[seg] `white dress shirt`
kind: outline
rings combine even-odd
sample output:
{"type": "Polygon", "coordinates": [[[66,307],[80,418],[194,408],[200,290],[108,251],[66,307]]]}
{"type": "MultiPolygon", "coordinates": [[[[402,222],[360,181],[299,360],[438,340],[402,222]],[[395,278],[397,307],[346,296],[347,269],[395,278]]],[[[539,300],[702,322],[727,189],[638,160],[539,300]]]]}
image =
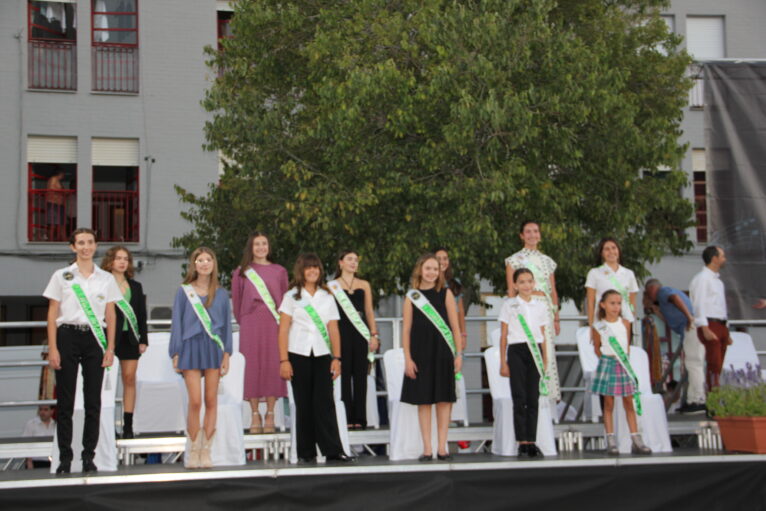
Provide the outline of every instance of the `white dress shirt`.
{"type": "Polygon", "coordinates": [[[68,267],[55,271],[42,295],[46,298],[56,300],[60,303],[59,315],[56,319],[57,327],[63,324],[88,325],[89,322],[79,303],[72,289],[72,284],[79,283],[89,300],[94,313],[104,327],[106,326],[105,317],[106,303],[120,301],[123,296],[112,274],[105,271],[94,264],[94,272],[86,279],[80,274],[76,262],[68,267]]]}
{"type": "MultiPolygon", "coordinates": [[[[286,292],[279,308],[279,312],[292,316],[288,340],[288,352],[304,356],[318,356],[331,355],[326,343],[320,332],[307,312],[299,305],[294,297],[295,293],[294,287],[286,292]]],[[[306,289],[301,288],[301,299],[306,303],[310,303],[316,310],[326,326],[329,321],[341,319],[339,313],[335,299],[331,294],[321,288],[316,290],[315,294],[311,296],[306,289]]]]}
{"type": "MultiPolygon", "coordinates": [[[[619,292],[609,276],[613,276],[616,280],[628,294],[628,299],[631,293],[637,293],[639,290],[636,278],[633,271],[619,265],[617,271],[614,271],[606,265],[599,266],[588,271],[585,287],[595,290],[595,314],[598,310],[598,305],[603,293],[611,289],[619,292]]],[[[629,300],[622,299],[622,317],[630,322],[634,321],[635,317],[631,308],[629,300]]]]}
{"type": "Polygon", "coordinates": [[[548,325],[548,316],[547,307],[544,302],[532,298],[528,303],[518,296],[504,301],[499,314],[498,320],[508,326],[507,340],[507,344],[519,344],[527,342],[527,337],[525,332],[518,317],[519,313],[523,315],[537,343],[542,343],[544,339],[540,328],[548,325]]]}
{"type": "Polygon", "coordinates": [[[617,356],[610,344],[608,339],[601,330],[605,329],[607,334],[613,336],[617,340],[623,351],[627,354],[629,348],[628,337],[628,333],[622,319],[618,319],[618,321],[612,323],[605,320],[600,320],[594,323],[594,327],[600,336],[600,348],[602,355],[609,356],[617,356]]]}
{"type": "Polygon", "coordinates": [[[691,281],[689,290],[695,316],[695,324],[697,327],[708,326],[708,318],[727,319],[727,310],[724,285],[720,278],[719,273],[714,272],[705,266],[691,281]]]}

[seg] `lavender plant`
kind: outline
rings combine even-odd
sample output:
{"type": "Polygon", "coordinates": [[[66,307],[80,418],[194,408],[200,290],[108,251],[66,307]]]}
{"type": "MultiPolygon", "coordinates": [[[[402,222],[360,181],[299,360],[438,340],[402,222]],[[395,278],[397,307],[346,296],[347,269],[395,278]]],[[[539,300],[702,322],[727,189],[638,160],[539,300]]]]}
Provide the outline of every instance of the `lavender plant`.
{"type": "Polygon", "coordinates": [[[753,417],[766,416],[766,384],[762,378],[760,365],[754,365],[747,363],[745,369],[735,370],[733,365],[730,370],[725,370],[721,376],[721,385],[710,392],[707,398],[707,408],[714,417],[753,417]]]}

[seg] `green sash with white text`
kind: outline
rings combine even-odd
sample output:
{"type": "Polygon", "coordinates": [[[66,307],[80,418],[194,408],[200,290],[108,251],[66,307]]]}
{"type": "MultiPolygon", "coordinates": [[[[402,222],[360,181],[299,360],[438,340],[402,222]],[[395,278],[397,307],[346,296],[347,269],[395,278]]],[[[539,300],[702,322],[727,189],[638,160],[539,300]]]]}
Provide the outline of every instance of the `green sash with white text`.
{"type": "Polygon", "coordinates": [[[523,313],[521,304],[516,304],[520,307],[517,313],[517,317],[525,334],[527,346],[533,358],[537,370],[539,374],[539,392],[541,396],[549,396],[548,381],[549,378],[546,373],[543,358],[537,342],[529,326],[523,313]]]}
{"type": "Polygon", "coordinates": [[[307,312],[310,318],[322,337],[327,346],[330,355],[333,356],[332,346],[329,334],[325,324],[318,312],[309,302],[302,297],[296,301],[297,305],[307,312]]]}
{"type": "Polygon", "coordinates": [[[266,284],[260,275],[252,268],[248,268],[245,272],[245,275],[254,286],[277,323],[279,325],[280,317],[275,302],[270,293],[266,284]]]}
{"type": "Polygon", "coordinates": [[[116,304],[120,309],[123,314],[127,320],[130,327],[138,343],[140,343],[140,334],[138,322],[137,318],[131,306],[128,301],[123,298],[116,302],[116,304]]]}
{"type": "Polygon", "coordinates": [[[182,287],[196,315],[200,321],[206,333],[218,346],[224,353],[225,350],[224,344],[219,335],[214,333],[212,327],[212,321],[208,312],[201,301],[201,300],[190,284],[184,284],[182,287]]]}
{"type": "MultiPolygon", "coordinates": [[[[331,280],[327,285],[338,303],[352,324],[369,345],[371,337],[371,333],[346,293],[340,284],[337,280],[331,280]]],[[[374,353],[368,350],[368,359],[371,363],[374,362],[374,353]]]]}
{"type": "Polygon", "coordinates": [[[97,317],[87,296],[79,283],[74,283],[71,287],[83,312],[88,320],[88,323],[91,330],[103,351],[106,351],[108,344],[107,339],[102,326],[97,317]]]}
{"type": "MultiPolygon", "coordinates": [[[[451,330],[444,320],[441,315],[434,307],[428,299],[418,290],[410,289],[406,295],[410,300],[425,316],[437,329],[447,344],[453,356],[457,356],[457,348],[451,330]]],[[[462,379],[462,373],[459,372],[454,375],[456,380],[462,379]]]]}

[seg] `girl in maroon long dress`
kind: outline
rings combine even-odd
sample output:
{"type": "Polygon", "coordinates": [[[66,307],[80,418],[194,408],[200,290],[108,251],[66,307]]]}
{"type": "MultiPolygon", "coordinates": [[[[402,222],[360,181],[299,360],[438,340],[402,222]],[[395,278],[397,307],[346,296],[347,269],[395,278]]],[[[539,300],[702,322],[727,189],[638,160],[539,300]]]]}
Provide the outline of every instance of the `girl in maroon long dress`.
{"type": "Polygon", "coordinates": [[[279,307],[282,299],[288,288],[288,275],[286,269],[272,261],[269,238],[263,232],[252,232],[244,248],[242,263],[232,274],[232,295],[234,315],[240,327],[240,351],[246,359],[245,373],[244,398],[250,401],[252,412],[251,433],[275,433],[274,418],[274,408],[277,398],[287,396],[286,382],[279,376],[278,323],[264,298],[246,274],[248,269],[255,271],[265,284],[276,311],[279,307]],[[267,404],[267,414],[263,419],[258,410],[258,403],[264,400],[267,404]]]}

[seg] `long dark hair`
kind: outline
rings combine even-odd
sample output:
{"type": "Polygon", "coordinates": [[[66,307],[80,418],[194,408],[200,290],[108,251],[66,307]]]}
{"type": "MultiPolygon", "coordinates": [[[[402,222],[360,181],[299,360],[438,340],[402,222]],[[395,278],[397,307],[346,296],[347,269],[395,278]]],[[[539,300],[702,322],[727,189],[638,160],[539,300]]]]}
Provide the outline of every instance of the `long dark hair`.
{"type": "MultiPolygon", "coordinates": [[[[463,288],[462,284],[454,277],[453,265],[452,265],[451,260],[448,268],[445,270],[444,275],[445,282],[447,286],[453,294],[456,297],[462,294],[463,288]]],[[[445,252],[449,258],[449,252],[447,248],[443,247],[439,247],[433,251],[434,256],[441,251],[445,252]]]]}
{"type": "Polygon", "coordinates": [[[606,243],[611,242],[615,244],[617,248],[619,253],[618,264],[622,265],[622,249],[620,245],[616,239],[612,237],[605,237],[600,240],[596,250],[595,265],[596,267],[601,266],[604,262],[602,255],[603,250],[606,243]]]}
{"type": "Polygon", "coordinates": [[[272,254],[272,245],[271,240],[265,232],[256,230],[250,233],[244,248],[241,262],[239,268],[241,276],[245,276],[245,272],[253,260],[253,243],[255,238],[260,237],[265,237],[268,243],[269,249],[266,258],[269,262],[273,263],[272,254]]]}
{"type": "Polygon", "coordinates": [[[328,289],[325,283],[325,272],[321,260],[317,254],[313,253],[305,253],[298,256],[293,269],[293,277],[289,287],[295,287],[295,292],[294,297],[297,301],[301,296],[301,290],[305,284],[304,269],[314,267],[319,268],[320,272],[319,278],[317,282],[317,287],[327,291],[328,289]]]}

